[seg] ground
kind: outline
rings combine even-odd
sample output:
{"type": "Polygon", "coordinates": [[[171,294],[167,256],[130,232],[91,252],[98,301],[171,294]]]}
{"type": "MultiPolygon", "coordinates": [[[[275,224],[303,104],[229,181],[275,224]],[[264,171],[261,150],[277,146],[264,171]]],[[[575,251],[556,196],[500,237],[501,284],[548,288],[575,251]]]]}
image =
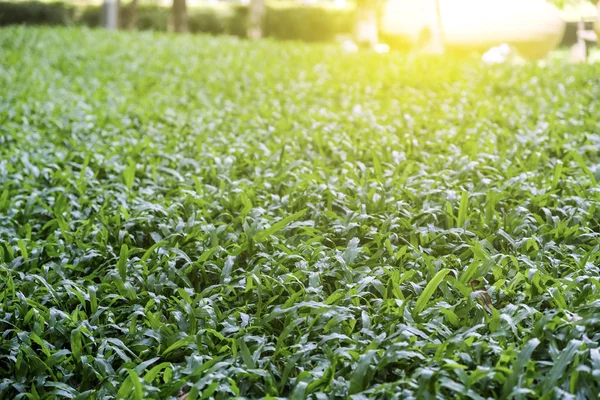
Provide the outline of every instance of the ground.
{"type": "Polygon", "coordinates": [[[476,60],[407,59],[400,54],[345,54],[335,46],[146,33],[116,33],[88,30],[14,27],[0,30],[0,398],[21,398],[218,398],[403,398],[594,397],[600,390],[600,282],[599,277],[600,181],[600,66],[567,64],[559,58],[543,64],[483,66],[476,60]]]}

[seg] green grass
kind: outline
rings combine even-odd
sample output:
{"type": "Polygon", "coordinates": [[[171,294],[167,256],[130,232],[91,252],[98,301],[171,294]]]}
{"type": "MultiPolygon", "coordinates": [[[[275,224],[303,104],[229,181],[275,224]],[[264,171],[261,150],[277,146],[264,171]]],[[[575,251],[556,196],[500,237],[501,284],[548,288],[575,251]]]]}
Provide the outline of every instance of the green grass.
{"type": "Polygon", "coordinates": [[[216,398],[400,398],[593,398],[600,390],[600,131],[600,66],[571,66],[557,59],[545,65],[483,67],[474,61],[404,60],[401,55],[345,54],[335,47],[265,41],[253,43],[233,39],[66,29],[11,28],[0,30],[0,398],[38,399],[73,398],[216,398]]]}

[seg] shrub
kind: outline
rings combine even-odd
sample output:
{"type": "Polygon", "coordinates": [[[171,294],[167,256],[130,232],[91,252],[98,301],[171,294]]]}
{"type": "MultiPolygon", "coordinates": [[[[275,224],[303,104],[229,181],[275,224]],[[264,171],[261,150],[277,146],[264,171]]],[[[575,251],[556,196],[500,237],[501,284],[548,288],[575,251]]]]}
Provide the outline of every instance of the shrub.
{"type": "Polygon", "coordinates": [[[21,24],[34,25],[64,25],[72,22],[73,11],[73,7],[69,6],[64,3],[59,2],[45,3],[36,1],[16,2],[0,1],[0,26],[21,24]]]}
{"type": "Polygon", "coordinates": [[[101,7],[97,6],[87,6],[78,9],[75,13],[75,21],[80,24],[91,27],[97,27],[101,25],[102,20],[101,7]]]}
{"type": "Polygon", "coordinates": [[[227,20],[227,33],[233,35],[241,37],[245,37],[247,33],[248,6],[232,6],[230,10],[230,14],[227,20]]]}
{"type": "Polygon", "coordinates": [[[228,9],[223,9],[215,7],[203,7],[199,8],[191,9],[189,13],[189,26],[190,32],[195,33],[222,34],[226,33],[227,27],[228,9]]]}
{"type": "MultiPolygon", "coordinates": [[[[166,31],[168,28],[168,24],[170,9],[166,9],[162,7],[156,6],[145,5],[143,6],[138,6],[137,15],[136,28],[142,30],[166,31]]],[[[129,10],[128,8],[122,12],[123,17],[120,23],[122,27],[126,27],[129,17],[129,10]]]]}
{"type": "MultiPolygon", "coordinates": [[[[135,28],[142,30],[147,30],[166,31],[168,26],[169,9],[154,5],[139,5],[137,11],[137,19],[135,28]]],[[[102,6],[84,6],[79,12],[75,13],[74,23],[92,27],[99,27],[102,23],[102,6]]],[[[131,10],[127,4],[120,7],[119,18],[119,27],[126,28],[131,17],[131,10]]]]}
{"type": "Polygon", "coordinates": [[[352,11],[347,10],[333,9],[320,6],[302,6],[295,5],[291,6],[269,6],[265,21],[265,32],[266,36],[274,37],[280,39],[289,39],[309,41],[323,41],[334,39],[337,35],[351,33],[354,20],[352,11]]]}

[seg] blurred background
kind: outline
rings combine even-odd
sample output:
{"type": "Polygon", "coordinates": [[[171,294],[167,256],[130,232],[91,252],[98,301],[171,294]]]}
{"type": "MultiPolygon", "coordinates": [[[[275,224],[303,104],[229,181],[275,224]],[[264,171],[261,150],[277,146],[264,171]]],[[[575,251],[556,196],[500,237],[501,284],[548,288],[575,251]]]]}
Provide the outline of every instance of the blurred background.
{"type": "Polygon", "coordinates": [[[599,7],[594,0],[521,0],[517,1],[467,0],[106,0],[23,1],[6,0],[0,2],[0,26],[19,24],[32,25],[78,25],[128,30],[148,30],[235,36],[254,39],[265,38],[319,42],[337,41],[346,44],[348,49],[355,50],[362,46],[372,48],[383,42],[387,48],[403,50],[426,49],[432,52],[442,52],[452,49],[485,51],[496,45],[506,44],[520,51],[525,58],[540,59],[556,48],[571,48],[574,60],[587,59],[589,48],[595,45],[599,7]]]}

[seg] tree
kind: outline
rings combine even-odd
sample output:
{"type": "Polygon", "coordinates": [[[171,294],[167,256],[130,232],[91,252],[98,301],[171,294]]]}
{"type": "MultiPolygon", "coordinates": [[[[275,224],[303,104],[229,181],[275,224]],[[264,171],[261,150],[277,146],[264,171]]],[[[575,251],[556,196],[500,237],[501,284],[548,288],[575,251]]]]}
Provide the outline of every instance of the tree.
{"type": "Polygon", "coordinates": [[[131,30],[134,29],[137,23],[137,10],[138,0],[132,0],[129,5],[129,17],[127,23],[127,29],[131,30]]]}
{"type": "Polygon", "coordinates": [[[172,28],[174,32],[183,33],[188,32],[188,20],[186,0],[173,0],[172,13],[172,28]]]}
{"type": "Polygon", "coordinates": [[[597,17],[595,23],[595,29],[596,33],[600,36],[600,0],[597,5],[597,17]]]}
{"type": "Polygon", "coordinates": [[[265,11],[265,0],[250,0],[249,8],[248,21],[248,30],[247,34],[249,39],[255,40],[260,39],[263,34],[262,30],[263,22],[265,11]]]}

